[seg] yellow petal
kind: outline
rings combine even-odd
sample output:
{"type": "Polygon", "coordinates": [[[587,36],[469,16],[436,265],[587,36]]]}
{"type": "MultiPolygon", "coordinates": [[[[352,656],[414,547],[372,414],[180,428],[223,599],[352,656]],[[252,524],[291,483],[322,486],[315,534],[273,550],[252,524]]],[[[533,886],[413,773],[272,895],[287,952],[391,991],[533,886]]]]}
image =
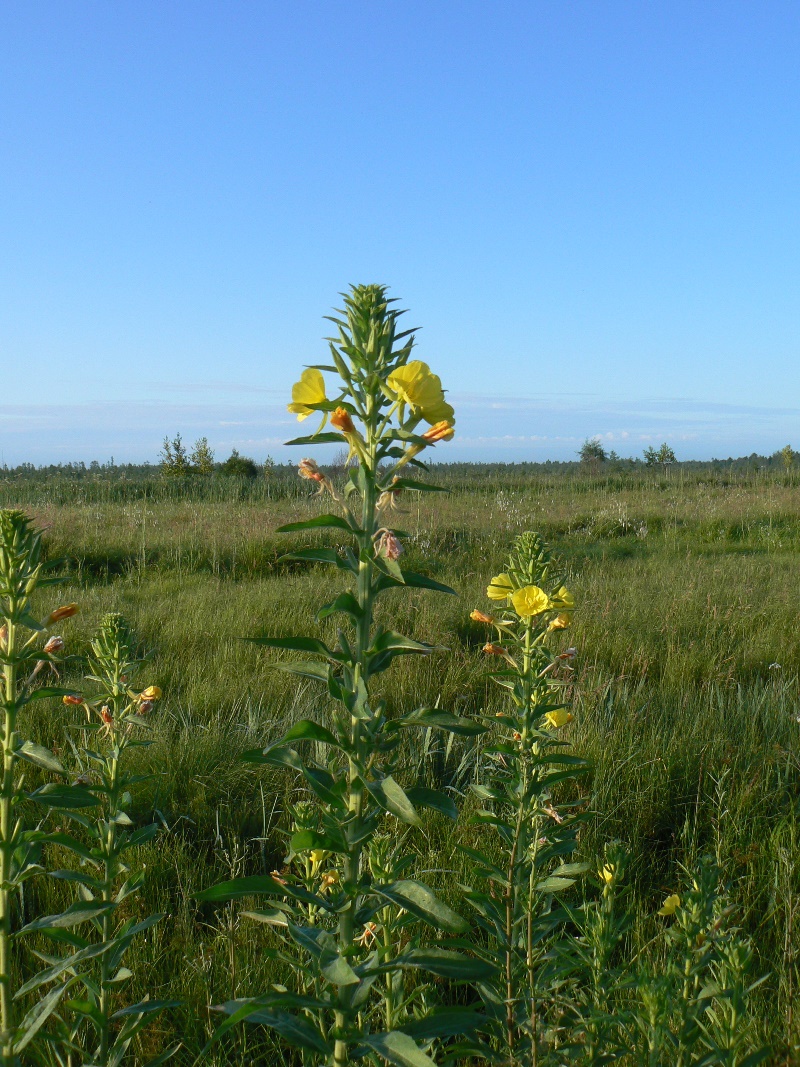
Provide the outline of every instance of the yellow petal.
{"type": "Polygon", "coordinates": [[[314,409],[310,405],[326,402],[325,383],[322,373],[314,368],[308,368],[302,372],[300,379],[292,388],[292,402],[288,406],[288,410],[298,416],[298,420],[301,421],[311,414],[314,409]]]}
{"type": "Polygon", "coordinates": [[[613,865],[607,864],[600,870],[600,876],[607,885],[613,881],[615,871],[613,865]]]}
{"type": "Polygon", "coordinates": [[[512,601],[514,608],[520,616],[525,617],[535,616],[549,609],[552,605],[549,597],[542,589],[533,585],[518,589],[512,596],[512,601]]]}
{"type": "Polygon", "coordinates": [[[573,715],[565,709],[559,709],[548,712],[545,716],[545,723],[552,728],[559,728],[572,721],[573,715]]]}
{"type": "Polygon", "coordinates": [[[445,400],[440,378],[432,373],[428,365],[422,361],[414,360],[396,369],[387,379],[387,385],[402,401],[406,403],[427,422],[432,425],[441,421],[454,422],[454,410],[445,400]]]}
{"type": "Polygon", "coordinates": [[[661,916],[670,916],[674,914],[681,903],[680,898],[678,894],[671,894],[666,898],[662,907],[658,910],[657,914],[661,916]]]}
{"type": "Polygon", "coordinates": [[[552,596],[553,606],[568,611],[574,610],[575,603],[573,595],[563,586],[552,596]]]}
{"type": "Polygon", "coordinates": [[[497,601],[502,601],[507,599],[513,592],[514,588],[510,579],[507,574],[504,573],[497,576],[493,577],[490,584],[487,588],[486,595],[491,599],[497,601]]]}

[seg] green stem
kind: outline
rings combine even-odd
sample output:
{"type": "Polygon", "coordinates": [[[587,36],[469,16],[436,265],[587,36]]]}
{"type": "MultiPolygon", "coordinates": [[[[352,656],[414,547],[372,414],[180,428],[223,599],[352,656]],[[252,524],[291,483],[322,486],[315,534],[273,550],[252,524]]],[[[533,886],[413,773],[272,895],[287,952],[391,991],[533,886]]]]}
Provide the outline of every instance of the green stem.
{"type": "Polygon", "coordinates": [[[13,1005],[11,994],[11,961],[10,954],[11,920],[10,914],[11,902],[10,882],[13,847],[12,810],[14,799],[14,765],[15,759],[13,750],[16,714],[16,677],[15,650],[16,628],[12,621],[7,621],[6,660],[3,667],[4,687],[3,775],[0,795],[0,1022],[2,1026],[2,1056],[4,1067],[11,1067],[14,1062],[13,1039],[14,1030],[13,1005]]]}
{"type": "MultiPolygon", "coordinates": [[[[103,846],[104,854],[104,877],[101,898],[104,903],[112,903],[116,870],[116,846],[115,819],[118,812],[119,746],[115,731],[112,735],[112,752],[106,764],[111,767],[108,777],[108,806],[103,846]]],[[[107,1064],[110,1038],[110,1020],[112,1005],[111,982],[113,976],[110,972],[109,953],[105,952],[101,957],[100,972],[100,1037],[99,1064],[103,1067],[107,1064]]],[[[112,939],[112,914],[108,912],[102,916],[102,944],[107,945],[112,939]]]]}

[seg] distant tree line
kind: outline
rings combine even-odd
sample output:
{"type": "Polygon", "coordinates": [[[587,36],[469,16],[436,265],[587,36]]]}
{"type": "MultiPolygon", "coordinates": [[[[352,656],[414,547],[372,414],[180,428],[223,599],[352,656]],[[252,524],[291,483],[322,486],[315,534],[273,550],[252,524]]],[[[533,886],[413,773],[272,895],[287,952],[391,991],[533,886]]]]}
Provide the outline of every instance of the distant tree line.
{"type": "Polygon", "coordinates": [[[191,475],[208,476],[216,472],[227,475],[254,479],[260,475],[269,479],[274,474],[275,462],[269,455],[264,464],[260,465],[249,457],[241,456],[237,450],[233,449],[228,459],[220,463],[215,463],[215,456],[205,436],[198,439],[189,453],[178,432],[172,440],[165,436],[160,455],[161,471],[164,476],[171,478],[183,478],[191,475]]]}

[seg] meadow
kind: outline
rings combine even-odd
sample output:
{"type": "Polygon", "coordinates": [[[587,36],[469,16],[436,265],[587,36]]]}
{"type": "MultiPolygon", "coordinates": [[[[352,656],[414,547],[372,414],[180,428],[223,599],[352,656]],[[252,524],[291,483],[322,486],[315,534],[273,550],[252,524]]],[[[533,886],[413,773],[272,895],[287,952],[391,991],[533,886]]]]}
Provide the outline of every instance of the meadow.
{"type": "MultiPolygon", "coordinates": [[[[800,641],[800,485],[790,472],[538,473],[515,466],[438,466],[428,478],[450,491],[425,497],[406,494],[393,521],[406,531],[404,564],[456,589],[458,598],[418,589],[387,594],[380,607],[396,628],[447,649],[390,670],[378,685],[390,711],[437,705],[468,717],[500,707],[501,693],[487,682],[483,629],[468,618],[473,607],[486,608],[485,588],[520,531],[537,530],[562,560],[578,605],[569,641],[578,648],[572,687],[574,719],[562,732],[591,766],[584,783],[590,815],[580,834],[579,857],[595,867],[606,843],[619,839],[629,851],[630,952],[658,952],[659,906],[701,854],[712,853],[726,876],[737,922],[757,949],[756,973],[769,975],[753,996],[760,1036],[775,1048],[773,1064],[799,1063],[800,1023],[793,1005],[800,981],[797,929],[800,922],[800,641]]],[[[137,947],[130,996],[181,1001],[144,1033],[142,1055],[182,1040],[175,1062],[191,1064],[219,1022],[211,1007],[276,981],[269,930],[241,918],[237,903],[214,908],[192,894],[226,878],[280,871],[286,849],[288,806],[300,796],[292,772],[241,763],[241,752],[268,744],[297,719],[317,717],[325,701],[304,681],[270,668],[283,654],[241,640],[248,636],[312,632],[332,637],[333,622],[308,623],[341,583],[322,566],[280,559],[298,546],[344,544],[335,531],[276,534],[276,527],[329,509],[283,469],[270,485],[218,478],[172,485],[49,480],[0,484],[0,505],[23,507],[45,531],[46,551],[65,577],[58,598],[79,603],[81,612],[62,626],[69,654],[64,682],[78,685],[89,639],[104,611],[121,611],[152,654],[145,674],[165,694],[151,717],[150,746],[134,752],[136,767],[152,775],[133,796],[137,818],[158,820],[164,831],[144,851],[146,882],[137,908],[166,915],[137,947]]],[[[488,737],[442,739],[429,732],[414,738],[406,755],[406,778],[446,790],[462,809],[457,823],[435,814],[406,832],[427,881],[447,897],[451,885],[469,880],[469,863],[457,846],[474,843],[476,831],[467,821],[488,737]]],[[[271,1033],[239,1027],[212,1049],[207,1062],[226,1064],[285,1062],[271,1033]]],[[[24,728],[33,739],[69,755],[69,709],[54,701],[30,714],[24,728]]],[[[66,905],[69,891],[62,883],[38,879],[23,902],[28,914],[51,913],[66,905]]]]}

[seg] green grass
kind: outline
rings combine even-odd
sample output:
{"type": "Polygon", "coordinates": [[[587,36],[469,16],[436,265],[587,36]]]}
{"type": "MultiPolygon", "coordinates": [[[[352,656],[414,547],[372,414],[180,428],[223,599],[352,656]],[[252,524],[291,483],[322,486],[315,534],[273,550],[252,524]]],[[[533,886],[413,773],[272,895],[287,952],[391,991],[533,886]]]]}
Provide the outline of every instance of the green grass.
{"type": "MultiPolygon", "coordinates": [[[[758,1000],[761,1029],[780,1046],[786,1037],[788,1006],[800,979],[790,931],[800,923],[800,836],[797,831],[800,790],[800,641],[800,490],[789,479],[687,480],[524,478],[514,469],[470,481],[463,469],[449,477],[454,492],[417,502],[408,494],[394,522],[407,531],[407,563],[458,589],[459,599],[420,591],[382,602],[395,627],[446,647],[449,651],[395,665],[382,684],[391,709],[437,702],[464,715],[500,706],[501,697],[485,680],[484,630],[467,619],[473,606],[487,607],[484,586],[501,565],[512,537],[526,528],[544,533],[564,562],[579,609],[567,639],[579,649],[574,690],[576,716],[566,734],[593,765],[587,786],[594,814],[581,844],[585,859],[595,857],[611,837],[629,844],[636,916],[631,938],[645,946],[660,928],[653,912],[678,883],[678,866],[709,850],[718,852],[731,884],[741,924],[756,941],[761,971],[771,972],[758,1000]]],[[[340,586],[329,570],[280,561],[280,554],[313,538],[276,535],[276,526],[323,510],[324,504],[288,489],[267,499],[264,492],[205,498],[171,492],[162,498],[74,500],[52,489],[16,499],[6,485],[3,503],[22,503],[46,529],[47,553],[64,561],[59,600],[80,602],[82,613],[62,626],[71,651],[80,657],[103,611],[123,611],[154,655],[142,681],[159,684],[166,695],[153,714],[152,744],[136,757],[154,777],[140,788],[135,804],[143,820],[156,809],[167,830],[145,856],[149,873],[141,908],[167,913],[132,965],[137,995],[182,999],[188,1007],[164,1016],[146,1040],[151,1051],[177,1032],[187,1045],[180,1062],[190,1063],[215,1025],[207,1005],[258,990],[277,977],[264,953],[270,934],[229,911],[195,903],[191,893],[237,872],[254,873],[281,867],[287,801],[298,796],[294,780],[273,770],[252,770],[238,760],[240,751],[265,744],[296,718],[326,714],[319,692],[269,667],[277,656],[240,639],[246,635],[314,632],[314,613],[340,586]]],[[[479,771],[479,743],[458,741],[448,749],[419,737],[408,757],[407,776],[449,787],[469,811],[468,783],[479,771]]],[[[472,833],[463,817],[455,827],[436,816],[410,837],[430,881],[443,886],[466,874],[456,846],[472,833]]],[[[281,1062],[270,1037],[252,1032],[230,1038],[215,1054],[217,1063],[281,1062]]],[[[54,705],[25,726],[35,738],[66,751],[70,709],[54,705]]],[[[54,912],[70,890],[39,879],[25,906],[54,912]]],[[[69,670],[74,681],[82,671],[77,658],[69,670]]]]}

